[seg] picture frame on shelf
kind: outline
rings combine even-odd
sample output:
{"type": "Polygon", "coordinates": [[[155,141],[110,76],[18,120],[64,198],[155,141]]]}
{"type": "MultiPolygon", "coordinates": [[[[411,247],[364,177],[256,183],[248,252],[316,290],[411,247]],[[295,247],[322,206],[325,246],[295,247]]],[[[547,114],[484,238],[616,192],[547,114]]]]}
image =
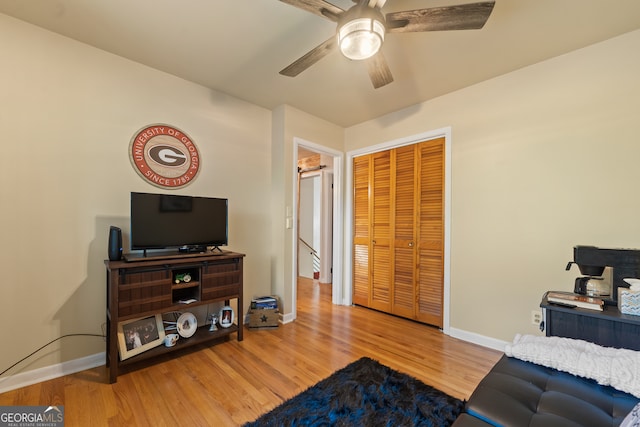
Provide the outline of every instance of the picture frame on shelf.
{"type": "Polygon", "coordinates": [[[161,314],[156,314],[150,316],[129,320],[119,322],[117,331],[120,360],[124,360],[156,347],[162,344],[165,337],[165,333],[161,314]]]}
{"type": "Polygon", "coordinates": [[[233,308],[229,306],[225,306],[220,310],[219,317],[219,323],[222,328],[227,328],[234,324],[233,323],[235,319],[235,314],[233,308]]]}

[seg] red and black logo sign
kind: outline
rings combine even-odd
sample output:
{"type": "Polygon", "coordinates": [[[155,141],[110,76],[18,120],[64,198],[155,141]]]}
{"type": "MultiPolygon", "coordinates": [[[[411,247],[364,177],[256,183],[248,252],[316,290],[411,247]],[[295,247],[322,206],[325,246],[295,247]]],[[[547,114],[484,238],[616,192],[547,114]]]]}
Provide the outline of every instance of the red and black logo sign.
{"type": "Polygon", "coordinates": [[[174,127],[163,124],[154,124],[145,127],[135,134],[131,141],[129,150],[132,163],[139,175],[153,185],[164,188],[179,188],[190,184],[197,176],[200,166],[200,157],[197,147],[188,135],[174,127]]]}

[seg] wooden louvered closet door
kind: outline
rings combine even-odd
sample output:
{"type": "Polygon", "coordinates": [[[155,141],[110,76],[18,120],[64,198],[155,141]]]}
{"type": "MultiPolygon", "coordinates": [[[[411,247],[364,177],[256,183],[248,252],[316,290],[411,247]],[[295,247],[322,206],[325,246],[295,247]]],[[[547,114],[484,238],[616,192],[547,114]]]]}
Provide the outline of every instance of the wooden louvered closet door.
{"type": "Polygon", "coordinates": [[[354,158],[353,163],[353,173],[354,191],[353,195],[354,205],[354,213],[353,226],[354,232],[353,251],[353,303],[358,305],[369,306],[369,258],[370,234],[369,206],[370,156],[362,156],[354,158]]]}
{"type": "Polygon", "coordinates": [[[354,158],[354,231],[353,302],[357,304],[442,327],[443,263],[443,231],[444,139],[439,139],[354,158]]]}
{"type": "Polygon", "coordinates": [[[391,176],[390,172],[391,158],[391,151],[372,154],[371,165],[371,197],[370,201],[371,211],[370,219],[371,223],[370,270],[370,293],[369,306],[377,310],[390,311],[391,305],[391,250],[390,246],[391,230],[391,176]]]}
{"type": "Polygon", "coordinates": [[[419,191],[418,246],[418,303],[416,307],[416,320],[441,327],[443,326],[444,246],[444,137],[435,140],[423,142],[419,145],[420,155],[419,191]]]}
{"type": "Polygon", "coordinates": [[[405,317],[414,318],[416,301],[416,256],[415,252],[416,232],[416,172],[416,157],[417,145],[412,145],[392,150],[394,154],[393,186],[394,190],[392,205],[394,214],[393,219],[393,275],[392,279],[393,287],[393,297],[391,313],[405,317]]]}
{"type": "Polygon", "coordinates": [[[385,152],[354,158],[354,254],[353,303],[389,312],[391,308],[391,250],[390,246],[391,188],[390,172],[391,152],[385,152]]]}

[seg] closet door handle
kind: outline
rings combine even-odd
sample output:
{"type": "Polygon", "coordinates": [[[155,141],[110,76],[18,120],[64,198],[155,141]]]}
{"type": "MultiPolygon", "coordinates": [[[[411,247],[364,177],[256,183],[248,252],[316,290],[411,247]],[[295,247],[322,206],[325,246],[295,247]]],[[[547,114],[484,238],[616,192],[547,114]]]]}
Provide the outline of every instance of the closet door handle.
{"type": "Polygon", "coordinates": [[[409,242],[408,245],[408,247],[412,248],[414,245],[414,243],[413,242],[409,242]]]}
{"type": "Polygon", "coordinates": [[[372,240],[372,244],[375,245],[376,245],[376,240],[372,240]]]}

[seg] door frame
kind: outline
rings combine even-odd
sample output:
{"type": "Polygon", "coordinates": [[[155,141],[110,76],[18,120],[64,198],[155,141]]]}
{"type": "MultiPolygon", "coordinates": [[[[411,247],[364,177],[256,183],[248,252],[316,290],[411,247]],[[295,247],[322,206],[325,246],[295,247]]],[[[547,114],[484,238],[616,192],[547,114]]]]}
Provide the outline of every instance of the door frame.
{"type": "Polygon", "coordinates": [[[345,165],[346,173],[345,189],[346,187],[344,226],[344,275],[343,304],[352,305],[353,271],[353,191],[349,190],[353,188],[353,159],[358,156],[365,155],[439,138],[445,138],[444,214],[444,245],[443,288],[443,325],[442,330],[445,334],[450,335],[450,307],[451,223],[451,127],[446,127],[385,142],[372,146],[347,152],[345,165]]]}

